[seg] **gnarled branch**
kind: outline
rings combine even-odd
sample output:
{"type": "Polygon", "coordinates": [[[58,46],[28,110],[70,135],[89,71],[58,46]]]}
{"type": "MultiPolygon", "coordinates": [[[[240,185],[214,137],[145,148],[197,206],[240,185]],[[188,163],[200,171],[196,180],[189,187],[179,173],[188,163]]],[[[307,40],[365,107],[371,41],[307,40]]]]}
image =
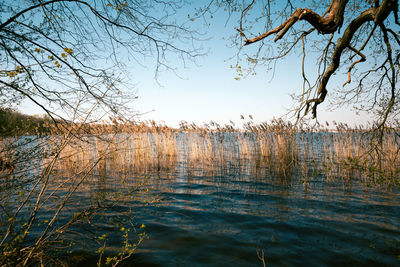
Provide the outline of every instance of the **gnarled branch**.
{"type": "Polygon", "coordinates": [[[349,0],[332,0],[329,10],[326,16],[321,16],[310,9],[306,8],[305,9],[299,8],[291,15],[292,16],[279,26],[272,30],[268,31],[263,34],[251,39],[248,39],[241,28],[237,28],[237,30],[246,40],[244,45],[248,45],[259,41],[273,34],[278,33],[274,40],[275,42],[283,37],[290,28],[298,21],[305,20],[313,26],[321,33],[326,34],[335,32],[342,25],[343,21],[344,10],[348,1],[349,0]]]}
{"type": "MultiPolygon", "coordinates": [[[[336,46],[333,52],[331,62],[327,69],[321,74],[315,98],[309,99],[305,102],[305,116],[311,109],[314,119],[317,114],[317,106],[323,102],[328,92],[327,85],[331,77],[336,71],[340,65],[340,61],[344,50],[348,48],[356,52],[361,58],[350,65],[348,72],[348,79],[344,86],[351,81],[351,72],[355,65],[360,62],[366,61],[366,57],[361,52],[369,41],[377,25],[380,25],[388,18],[389,14],[394,13],[396,24],[398,13],[398,0],[383,0],[374,2],[372,6],[353,19],[351,21],[342,35],[337,41],[336,46]],[[351,43],[354,38],[357,31],[367,22],[372,22],[375,24],[363,46],[358,50],[351,47],[351,43]]],[[[322,34],[333,34],[341,28],[343,22],[345,9],[349,0],[332,0],[328,10],[322,16],[307,8],[303,9],[299,7],[287,20],[277,27],[251,39],[247,38],[241,27],[237,30],[245,39],[245,46],[259,41],[273,34],[276,34],[274,41],[281,39],[295,23],[302,20],[306,21],[322,34]]],[[[350,60],[354,57],[353,55],[350,60]]]]}
{"type": "Polygon", "coordinates": [[[355,65],[361,62],[365,62],[366,60],[366,56],[358,50],[353,47],[349,46],[349,50],[350,49],[355,52],[355,53],[361,57],[360,59],[352,63],[350,67],[349,66],[348,75],[348,79],[343,85],[343,87],[351,82],[351,72],[355,65]]]}
{"type": "Polygon", "coordinates": [[[307,114],[310,107],[313,103],[312,112],[313,118],[317,117],[317,106],[324,101],[327,94],[326,86],[332,74],[336,71],[339,66],[342,53],[344,49],[350,46],[350,43],[356,31],[365,23],[369,21],[373,21],[378,24],[381,24],[388,16],[392,11],[396,10],[397,4],[398,6],[397,0],[384,0],[379,7],[375,7],[364,11],[356,18],[350,23],[343,34],[342,38],[338,39],[336,47],[333,53],[331,65],[329,67],[325,72],[322,78],[318,88],[318,98],[311,99],[306,102],[307,106],[306,109],[305,114],[307,114]]]}

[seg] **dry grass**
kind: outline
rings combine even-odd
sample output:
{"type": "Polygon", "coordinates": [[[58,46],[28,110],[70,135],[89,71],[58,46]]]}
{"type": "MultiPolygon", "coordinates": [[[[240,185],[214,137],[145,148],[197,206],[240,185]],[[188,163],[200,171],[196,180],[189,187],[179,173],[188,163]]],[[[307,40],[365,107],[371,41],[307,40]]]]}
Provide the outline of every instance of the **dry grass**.
{"type": "MultiPolygon", "coordinates": [[[[387,129],[381,144],[372,127],[352,129],[339,123],[334,130],[322,127],[314,128],[299,128],[279,120],[255,125],[249,121],[242,130],[230,125],[221,126],[213,122],[209,125],[198,126],[194,124],[182,123],[180,129],[174,129],[152,122],[136,123],[114,120],[113,124],[100,124],[85,126],[84,133],[67,144],[61,153],[56,170],[67,175],[79,173],[83,168],[98,160],[100,161],[92,171],[93,174],[103,176],[111,175],[116,177],[131,174],[145,175],[157,171],[173,172],[179,168],[204,171],[212,174],[219,173],[235,172],[243,174],[261,171],[275,177],[298,177],[305,180],[318,176],[331,180],[343,179],[347,181],[356,180],[374,184],[387,184],[398,185],[400,173],[400,151],[398,127],[387,129]]],[[[55,135],[47,137],[48,149],[57,144],[60,136],[55,135]]],[[[46,162],[45,156],[41,161],[46,162]]]]}

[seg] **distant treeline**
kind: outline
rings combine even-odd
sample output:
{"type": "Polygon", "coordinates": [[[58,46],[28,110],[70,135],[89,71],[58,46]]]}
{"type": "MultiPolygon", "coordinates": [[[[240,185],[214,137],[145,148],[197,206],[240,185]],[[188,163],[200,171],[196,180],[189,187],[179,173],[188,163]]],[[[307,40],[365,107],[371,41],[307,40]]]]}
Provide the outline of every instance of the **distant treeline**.
{"type": "Polygon", "coordinates": [[[72,125],[74,135],[75,134],[100,134],[125,133],[143,131],[153,131],[169,127],[158,125],[154,122],[150,123],[145,123],[127,122],[122,120],[118,120],[114,118],[110,118],[111,122],[93,123],[74,123],[72,124],[68,121],[56,119],[56,123],[47,115],[38,116],[36,115],[27,115],[13,109],[9,108],[0,107],[0,137],[4,137],[28,135],[38,135],[42,136],[46,135],[61,134],[69,131],[72,125]]]}
{"type": "Polygon", "coordinates": [[[49,116],[34,116],[23,114],[19,112],[9,108],[0,108],[0,136],[5,137],[9,136],[30,135],[38,135],[49,134],[54,125],[54,123],[49,116]]]}
{"type": "MultiPolygon", "coordinates": [[[[376,125],[371,125],[354,127],[350,127],[346,124],[334,122],[332,126],[326,123],[326,125],[308,126],[309,125],[297,126],[279,119],[274,119],[269,123],[265,122],[257,124],[250,121],[245,122],[241,129],[232,122],[229,124],[221,125],[213,121],[208,124],[199,125],[182,121],[178,128],[171,128],[164,124],[153,121],[142,121],[126,120],[121,117],[109,117],[109,119],[99,122],[72,122],[67,120],[57,119],[55,123],[52,118],[47,115],[37,116],[27,115],[10,108],[4,108],[0,107],[0,137],[18,136],[27,135],[37,135],[41,136],[48,135],[57,135],[69,132],[73,134],[84,135],[88,134],[93,135],[98,135],[122,133],[127,133],[150,132],[154,133],[169,132],[198,132],[203,134],[213,132],[247,132],[256,133],[267,132],[274,133],[295,132],[299,133],[320,132],[335,132],[368,133],[374,136],[378,133],[376,125]]],[[[399,137],[400,127],[400,121],[396,121],[385,128],[385,133],[394,134],[399,137]]]]}

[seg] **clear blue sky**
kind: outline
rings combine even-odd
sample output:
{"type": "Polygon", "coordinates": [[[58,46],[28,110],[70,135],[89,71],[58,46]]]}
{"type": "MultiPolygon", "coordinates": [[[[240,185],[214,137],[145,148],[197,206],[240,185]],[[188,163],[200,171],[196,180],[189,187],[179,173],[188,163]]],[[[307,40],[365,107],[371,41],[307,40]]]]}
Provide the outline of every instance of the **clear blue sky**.
{"type": "MultiPolygon", "coordinates": [[[[152,71],[145,72],[137,82],[137,91],[139,98],[135,104],[135,108],[141,112],[151,111],[142,118],[158,121],[165,121],[168,125],[175,126],[182,120],[198,123],[208,122],[212,120],[221,123],[227,123],[231,120],[241,125],[240,115],[253,115],[255,122],[269,121],[275,117],[280,117],[285,115],[295,102],[291,99],[290,94],[302,92],[301,57],[295,54],[280,62],[276,67],[274,74],[262,67],[258,68],[256,76],[250,76],[244,79],[236,80],[237,74],[230,66],[235,64],[236,60],[229,60],[237,53],[237,48],[228,48],[228,41],[223,39],[235,34],[236,21],[233,16],[226,24],[226,16],[217,14],[210,22],[208,34],[211,37],[209,41],[204,42],[203,46],[209,49],[209,53],[198,61],[200,66],[192,65],[188,68],[177,71],[183,79],[177,77],[170,73],[161,73],[159,81],[160,85],[154,80],[152,71]]],[[[338,110],[331,112],[327,110],[329,105],[328,100],[320,105],[319,115],[319,122],[332,121],[345,122],[351,124],[365,124],[370,118],[364,114],[364,116],[358,116],[349,108],[338,110]]],[[[332,79],[330,87],[339,87],[348,77],[344,75],[339,75],[336,80],[332,79]]],[[[312,71],[313,67],[310,63],[308,70],[312,71]]],[[[249,45],[246,49],[252,49],[249,45]]]]}
{"type": "MultiPolygon", "coordinates": [[[[151,66],[144,67],[133,64],[128,67],[132,81],[137,85],[132,89],[139,97],[132,105],[137,112],[147,113],[141,116],[142,120],[152,119],[159,122],[164,121],[171,126],[177,126],[181,120],[200,124],[212,120],[222,124],[227,123],[231,120],[241,125],[240,115],[253,115],[255,122],[269,121],[273,118],[283,116],[294,103],[289,95],[301,91],[302,86],[301,69],[301,58],[297,55],[293,55],[280,62],[277,66],[272,80],[272,73],[261,67],[257,69],[257,75],[236,81],[237,73],[229,67],[236,62],[228,59],[237,53],[236,48],[227,47],[228,41],[223,39],[235,34],[236,21],[233,17],[225,26],[226,16],[215,15],[207,32],[210,39],[200,44],[210,51],[207,55],[197,60],[197,65],[191,64],[186,68],[178,68],[178,73],[182,79],[170,72],[161,72],[157,83],[154,78],[154,70],[151,66]]],[[[358,116],[349,108],[338,110],[331,112],[326,110],[329,105],[329,93],[327,101],[319,106],[319,122],[334,120],[351,124],[365,124],[370,118],[366,115],[358,116]]],[[[26,113],[35,114],[41,111],[25,101],[19,109],[26,113]]],[[[333,79],[328,87],[337,87],[346,80],[346,76],[339,76],[336,85],[333,79]]],[[[199,28],[203,22],[199,21],[199,28]]],[[[312,66],[307,70],[312,71],[312,66]]]]}

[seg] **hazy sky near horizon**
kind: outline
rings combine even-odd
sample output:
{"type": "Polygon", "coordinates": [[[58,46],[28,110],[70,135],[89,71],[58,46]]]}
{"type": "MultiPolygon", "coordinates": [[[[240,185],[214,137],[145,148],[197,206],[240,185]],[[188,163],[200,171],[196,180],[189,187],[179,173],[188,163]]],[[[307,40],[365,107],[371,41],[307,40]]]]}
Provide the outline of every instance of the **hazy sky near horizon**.
{"type": "MultiPolygon", "coordinates": [[[[210,26],[206,30],[205,40],[199,44],[205,48],[207,54],[197,59],[195,64],[190,64],[185,68],[181,67],[177,69],[178,76],[171,72],[160,72],[157,82],[154,78],[154,69],[150,66],[140,66],[134,62],[127,68],[130,72],[129,76],[135,85],[132,89],[132,93],[136,93],[138,99],[131,104],[136,111],[144,114],[139,118],[146,120],[164,121],[168,125],[176,127],[182,120],[199,124],[206,123],[212,120],[222,124],[227,123],[231,120],[237,124],[241,124],[240,116],[253,116],[255,122],[269,121],[274,118],[284,116],[295,103],[291,98],[290,94],[302,92],[301,57],[299,50],[278,63],[273,73],[260,66],[257,70],[256,75],[237,80],[237,72],[229,66],[236,64],[234,59],[229,59],[235,56],[237,49],[228,47],[229,41],[225,39],[236,33],[237,21],[234,17],[227,21],[227,16],[215,14],[213,19],[209,19],[210,26]]],[[[329,112],[329,92],[327,100],[319,106],[318,120],[322,122],[334,120],[351,124],[365,124],[371,118],[366,115],[359,116],[349,107],[329,112]]],[[[27,102],[23,102],[19,109],[23,112],[31,114],[37,114],[42,112],[27,102]]],[[[344,75],[342,79],[332,80],[328,87],[332,88],[337,87],[344,83],[346,78],[344,75]]],[[[205,21],[199,20],[199,28],[205,21]]],[[[307,71],[312,71],[311,65],[307,71]]],[[[272,36],[270,42],[274,42],[272,36]]]]}

